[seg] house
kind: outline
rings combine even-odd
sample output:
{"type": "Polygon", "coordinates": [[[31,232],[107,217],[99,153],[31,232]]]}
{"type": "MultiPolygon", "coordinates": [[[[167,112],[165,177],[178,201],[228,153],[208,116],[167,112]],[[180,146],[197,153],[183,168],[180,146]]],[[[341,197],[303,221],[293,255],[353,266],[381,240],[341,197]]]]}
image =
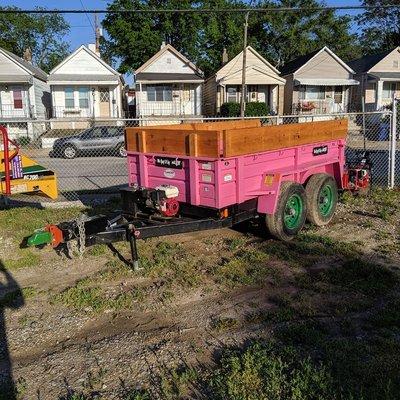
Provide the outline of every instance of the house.
{"type": "Polygon", "coordinates": [[[372,55],[367,55],[361,58],[349,62],[349,65],[355,70],[356,74],[355,78],[360,82],[359,89],[354,95],[354,101],[361,106],[363,99],[365,100],[365,111],[377,111],[391,105],[394,94],[400,97],[400,46],[395,49],[372,55]]]}
{"type": "MultiPolygon", "coordinates": [[[[247,89],[246,102],[265,102],[272,113],[279,114],[283,112],[283,91],[285,80],[280,76],[280,72],[273,66],[255,50],[250,45],[246,49],[246,85],[247,89]]],[[[222,103],[232,102],[239,103],[241,99],[242,71],[243,60],[243,51],[224,64],[217,72],[205,81],[204,90],[203,108],[206,116],[215,116],[219,114],[222,103]]]]}
{"type": "Polygon", "coordinates": [[[348,112],[349,110],[351,95],[351,88],[358,85],[358,81],[354,80],[354,70],[342,60],[331,50],[327,46],[323,48],[302,56],[289,62],[281,68],[282,75],[286,79],[285,92],[285,106],[284,110],[285,114],[299,114],[303,115],[314,114],[326,114],[348,112]]]}
{"type": "Polygon", "coordinates": [[[28,136],[32,139],[43,131],[44,127],[42,123],[38,123],[32,124],[34,120],[46,118],[50,105],[50,91],[47,81],[47,74],[42,70],[34,66],[29,62],[4,49],[0,48],[0,122],[8,128],[10,137],[15,138],[22,136],[28,136]]]}
{"type": "Polygon", "coordinates": [[[139,118],[153,118],[163,117],[165,123],[165,117],[172,117],[167,119],[172,122],[179,122],[179,117],[193,117],[202,115],[202,96],[203,72],[172,46],[163,42],[159,51],[135,71],[136,95],[136,116],[139,118]]]}
{"type": "Polygon", "coordinates": [[[82,128],[88,126],[88,119],[111,119],[122,118],[124,114],[123,101],[123,77],[102,59],[95,51],[92,45],[88,47],[82,45],[58,65],[50,72],[48,81],[51,89],[52,103],[51,116],[52,120],[52,128],[82,128]],[[66,121],[70,119],[76,121],[66,121]]]}

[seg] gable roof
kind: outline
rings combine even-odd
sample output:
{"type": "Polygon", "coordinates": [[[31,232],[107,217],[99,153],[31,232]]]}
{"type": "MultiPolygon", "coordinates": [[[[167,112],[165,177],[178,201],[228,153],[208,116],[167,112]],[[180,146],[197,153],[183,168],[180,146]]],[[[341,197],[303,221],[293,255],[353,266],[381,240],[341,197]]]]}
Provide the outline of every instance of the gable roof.
{"type": "Polygon", "coordinates": [[[314,51],[299,57],[285,64],[281,69],[282,75],[292,74],[297,72],[316,56],[325,51],[330,55],[340,64],[351,73],[355,74],[355,71],[332,51],[326,45],[322,48],[314,51]]]}
{"type": "Polygon", "coordinates": [[[103,65],[105,67],[113,74],[121,78],[121,74],[119,73],[103,60],[95,53],[89,49],[89,48],[84,45],[82,45],[78,48],[55,67],[50,71],[50,75],[55,74],[56,74],[59,69],[69,61],[78,53],[81,51],[85,51],[97,61],[103,65]]]}
{"type": "MultiPolygon", "coordinates": [[[[366,55],[358,59],[353,60],[348,63],[356,72],[357,73],[362,73],[367,72],[374,66],[395,50],[396,50],[396,48],[394,49],[388,50],[375,54],[370,55],[366,55]]],[[[397,47],[397,49],[400,49],[400,47],[397,47]]]]}
{"type": "MultiPolygon", "coordinates": [[[[274,72],[277,74],[280,74],[280,71],[276,68],[269,62],[251,46],[247,46],[245,51],[249,51],[252,53],[266,65],[274,72]]],[[[235,64],[238,60],[238,59],[242,57],[243,51],[239,52],[235,57],[230,60],[217,71],[216,74],[217,75],[225,68],[231,64],[235,64]]],[[[242,70],[242,63],[238,68],[238,70],[242,70]]],[[[230,75],[232,73],[230,69],[226,75],[230,75]]],[[[233,73],[235,72],[237,71],[233,71],[233,73]]]]}
{"type": "Polygon", "coordinates": [[[4,55],[23,69],[30,74],[43,81],[46,81],[48,76],[43,70],[39,68],[32,65],[32,64],[11,52],[2,48],[0,48],[0,52],[4,54],[4,55]]]}
{"type": "Polygon", "coordinates": [[[203,77],[203,72],[194,64],[182,54],[171,45],[167,44],[164,46],[155,54],[148,60],[138,68],[135,70],[135,74],[139,74],[140,73],[144,70],[150,65],[154,63],[157,59],[165,53],[165,52],[170,51],[177,57],[186,64],[190,66],[190,67],[199,77],[203,77]]]}

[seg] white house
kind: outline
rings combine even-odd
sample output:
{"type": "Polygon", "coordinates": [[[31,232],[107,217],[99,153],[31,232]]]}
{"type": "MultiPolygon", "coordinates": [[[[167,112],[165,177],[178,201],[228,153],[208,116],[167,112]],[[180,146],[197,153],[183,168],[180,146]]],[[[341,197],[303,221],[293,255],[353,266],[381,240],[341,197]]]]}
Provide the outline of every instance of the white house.
{"type": "Polygon", "coordinates": [[[179,117],[187,117],[200,116],[202,113],[201,105],[202,101],[203,72],[171,45],[163,43],[159,52],[158,52],[145,63],[135,71],[136,93],[136,111],[137,117],[173,117],[169,120],[179,122],[179,117]]]}
{"type": "Polygon", "coordinates": [[[52,110],[51,117],[60,121],[56,124],[53,120],[52,127],[77,127],[75,123],[71,126],[64,123],[67,119],[79,121],[79,127],[85,126],[83,121],[90,119],[101,119],[120,118],[124,116],[124,112],[122,99],[123,95],[123,77],[95,53],[94,49],[82,45],[58,65],[50,72],[48,81],[51,89],[52,103],[52,110]]]}
{"type": "MultiPolygon", "coordinates": [[[[285,83],[285,79],[280,76],[280,72],[254,49],[250,45],[246,49],[246,102],[264,102],[273,114],[281,114],[283,110],[283,91],[285,83]]],[[[204,90],[204,113],[208,116],[214,116],[220,113],[221,105],[228,102],[237,103],[241,102],[242,66],[243,68],[243,51],[224,64],[215,74],[206,79],[204,90]]]]}
{"type": "Polygon", "coordinates": [[[31,138],[41,133],[44,128],[40,123],[33,124],[32,121],[46,118],[50,107],[50,91],[47,81],[47,74],[42,70],[34,66],[29,62],[4,49],[0,48],[0,123],[4,124],[8,127],[9,133],[12,138],[17,138],[20,136],[30,136],[31,138]]]}

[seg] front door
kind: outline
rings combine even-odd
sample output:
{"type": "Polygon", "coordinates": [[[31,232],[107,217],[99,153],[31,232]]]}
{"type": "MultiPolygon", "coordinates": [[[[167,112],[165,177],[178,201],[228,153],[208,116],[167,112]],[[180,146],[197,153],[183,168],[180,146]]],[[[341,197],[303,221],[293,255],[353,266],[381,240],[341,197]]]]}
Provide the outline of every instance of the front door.
{"type": "Polygon", "coordinates": [[[194,96],[193,89],[191,84],[183,84],[181,110],[182,108],[182,114],[185,115],[193,115],[194,113],[193,104],[194,106],[194,96]]]}
{"type": "Polygon", "coordinates": [[[100,88],[99,90],[99,94],[100,100],[99,105],[100,117],[110,117],[110,94],[109,89],[110,88],[106,87],[104,88],[100,88]]]}
{"type": "Polygon", "coordinates": [[[334,89],[334,95],[333,112],[336,113],[344,112],[344,87],[342,86],[335,86],[334,89]]]}

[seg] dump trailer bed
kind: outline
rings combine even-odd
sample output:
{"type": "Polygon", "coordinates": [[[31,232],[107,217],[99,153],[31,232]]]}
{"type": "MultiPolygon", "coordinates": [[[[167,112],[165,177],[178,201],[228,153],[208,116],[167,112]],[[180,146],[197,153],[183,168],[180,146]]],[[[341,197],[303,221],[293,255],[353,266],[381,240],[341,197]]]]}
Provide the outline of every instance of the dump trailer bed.
{"type": "Polygon", "coordinates": [[[138,265],[136,240],[152,237],[232,226],[240,222],[255,219],[263,222],[274,237],[284,240],[291,240],[302,228],[306,219],[319,226],[329,223],[335,212],[338,195],[338,188],[354,190],[367,187],[369,182],[369,172],[364,162],[353,168],[346,167],[344,150],[347,131],[347,120],[341,120],[274,126],[262,126],[259,120],[240,120],[227,122],[184,124],[180,125],[126,128],[126,142],[129,186],[121,191],[122,201],[122,211],[116,215],[87,217],[39,229],[27,241],[27,245],[41,245],[49,242],[55,247],[65,246],[72,253],[70,244],[75,242],[81,251],[87,246],[102,243],[110,244],[117,241],[126,240],[130,242],[133,264],[138,265]]]}

